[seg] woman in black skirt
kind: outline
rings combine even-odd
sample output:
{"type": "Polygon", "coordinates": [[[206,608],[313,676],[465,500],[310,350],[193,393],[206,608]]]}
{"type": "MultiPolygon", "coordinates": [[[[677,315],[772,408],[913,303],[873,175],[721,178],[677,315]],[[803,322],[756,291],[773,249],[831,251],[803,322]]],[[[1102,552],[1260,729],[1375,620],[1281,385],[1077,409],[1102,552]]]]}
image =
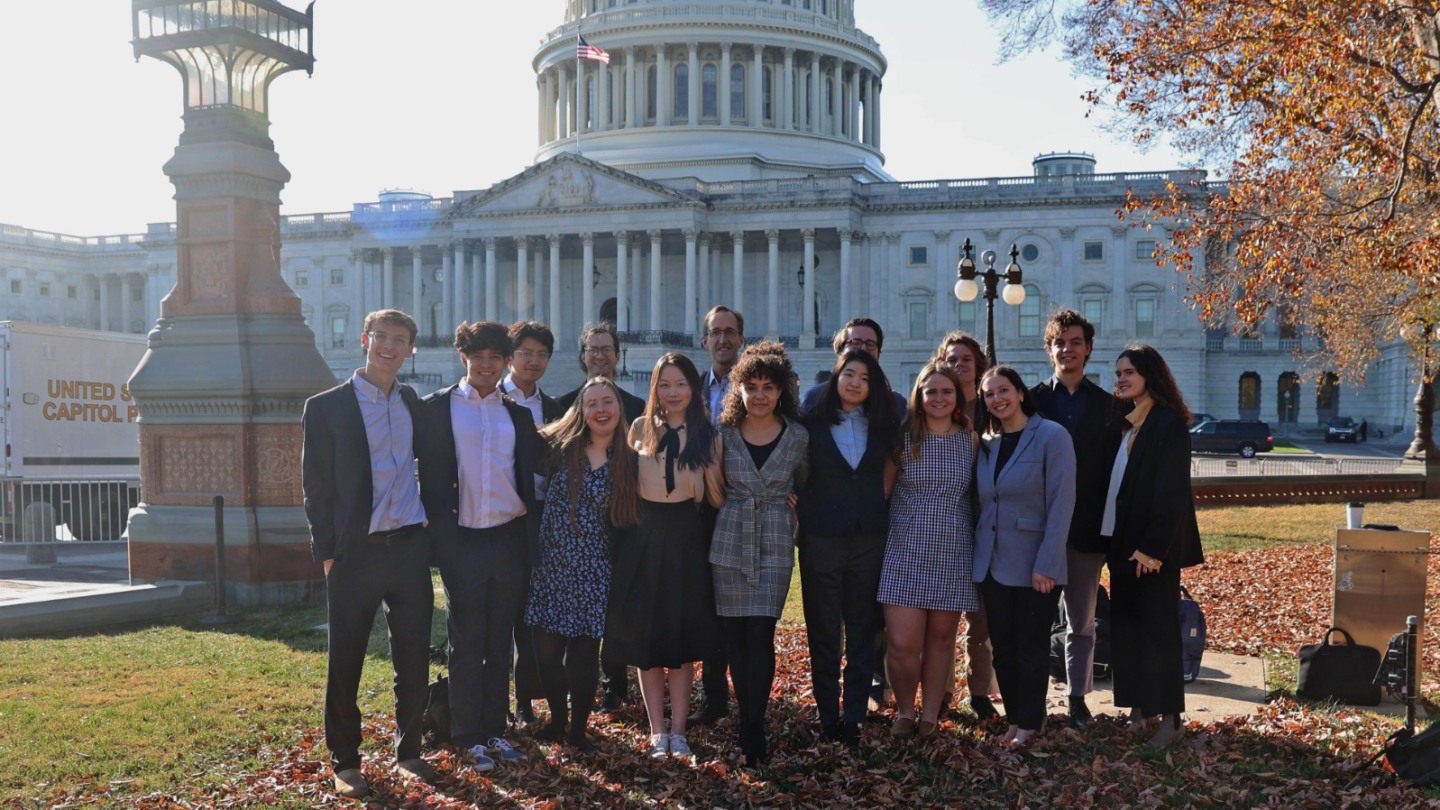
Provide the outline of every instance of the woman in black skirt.
{"type": "Polygon", "coordinates": [[[619,538],[606,638],[618,660],[637,667],[650,728],[650,756],[692,758],[685,734],[694,662],[702,659],[714,646],[716,637],[713,592],[706,538],[697,507],[703,500],[719,507],[722,497],[719,439],[706,414],[697,368],[681,353],[667,353],[655,365],[645,414],[630,427],[629,442],[638,453],[637,488],[640,499],[640,525],[619,538]],[[670,726],[665,725],[664,708],[667,685],[671,710],[670,726]]]}

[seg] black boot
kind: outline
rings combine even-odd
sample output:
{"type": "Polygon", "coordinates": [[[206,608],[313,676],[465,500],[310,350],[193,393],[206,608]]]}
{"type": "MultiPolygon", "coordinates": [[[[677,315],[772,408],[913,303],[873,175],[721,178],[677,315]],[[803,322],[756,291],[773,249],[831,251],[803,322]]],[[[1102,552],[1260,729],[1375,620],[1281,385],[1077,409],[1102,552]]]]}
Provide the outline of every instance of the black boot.
{"type": "Polygon", "coordinates": [[[1083,728],[1093,721],[1093,716],[1087,705],[1083,695],[1069,695],[1068,700],[1068,707],[1072,725],[1078,729],[1083,728]]]}

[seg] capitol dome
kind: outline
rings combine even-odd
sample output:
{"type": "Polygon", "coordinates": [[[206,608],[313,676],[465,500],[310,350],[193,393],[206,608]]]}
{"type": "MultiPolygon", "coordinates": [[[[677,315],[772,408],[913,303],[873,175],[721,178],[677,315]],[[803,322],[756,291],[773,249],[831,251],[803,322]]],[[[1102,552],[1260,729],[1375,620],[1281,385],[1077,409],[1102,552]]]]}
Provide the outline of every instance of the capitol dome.
{"type": "Polygon", "coordinates": [[[565,22],[547,34],[534,59],[539,103],[537,163],[568,151],[652,180],[692,177],[709,182],[815,176],[848,176],[863,181],[889,181],[881,148],[881,82],[887,64],[876,40],[854,26],[854,0],[565,0],[565,22]],[[609,62],[576,59],[579,36],[608,54],[609,62]]]}

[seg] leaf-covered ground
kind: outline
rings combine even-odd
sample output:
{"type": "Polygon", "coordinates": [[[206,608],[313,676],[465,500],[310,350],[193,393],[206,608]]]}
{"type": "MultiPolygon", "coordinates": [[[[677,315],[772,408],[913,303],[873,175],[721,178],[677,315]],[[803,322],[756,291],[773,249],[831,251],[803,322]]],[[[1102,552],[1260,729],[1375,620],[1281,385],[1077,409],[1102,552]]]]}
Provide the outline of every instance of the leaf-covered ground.
{"type": "MultiPolygon", "coordinates": [[[[695,765],[646,759],[642,712],[635,706],[592,722],[600,753],[583,757],[567,747],[542,746],[518,736],[530,759],[480,777],[461,767],[454,752],[444,748],[427,755],[442,775],[437,785],[401,784],[391,767],[384,717],[368,724],[365,769],[375,791],[366,806],[376,808],[515,807],[519,808],[646,807],[929,807],[1022,808],[1161,807],[1440,808],[1440,789],[1423,792],[1398,784],[1378,767],[1358,768],[1397,726],[1396,721],[1349,709],[1299,704],[1282,696],[1245,717],[1189,727],[1181,745],[1161,753],[1142,747],[1118,718],[1103,718],[1082,732],[1071,729],[1053,706],[1052,725],[1024,754],[1005,750],[997,741],[1000,725],[979,726],[968,713],[951,715],[932,740],[896,744],[888,738],[889,711],[872,713],[858,752],[816,740],[803,629],[782,625],[777,678],[770,716],[773,760],[761,770],[735,767],[733,721],[691,731],[689,739],[699,758],[695,765]]],[[[1330,618],[1331,551],[1323,544],[1213,553],[1207,566],[1187,572],[1185,581],[1206,609],[1212,649],[1251,654],[1292,654],[1298,644],[1311,641],[1330,618]]],[[[261,763],[246,772],[218,769],[150,795],[134,795],[124,783],[72,785],[49,793],[43,785],[13,807],[105,807],[182,808],[362,806],[333,796],[321,730],[299,727],[277,733],[259,747],[236,752],[237,759],[261,763]]],[[[1433,627],[1426,638],[1425,691],[1433,697],[1440,682],[1440,642],[1433,627]]],[[[1439,604],[1440,557],[1431,557],[1429,605],[1439,604]]]]}

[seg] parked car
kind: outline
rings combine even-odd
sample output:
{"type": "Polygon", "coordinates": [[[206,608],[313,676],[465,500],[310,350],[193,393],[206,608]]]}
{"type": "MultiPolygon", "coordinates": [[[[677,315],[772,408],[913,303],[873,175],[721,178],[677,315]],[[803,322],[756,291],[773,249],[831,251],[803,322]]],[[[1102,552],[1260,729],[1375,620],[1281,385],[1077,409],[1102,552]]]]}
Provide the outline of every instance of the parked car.
{"type": "Polygon", "coordinates": [[[1197,425],[1190,430],[1192,451],[1206,453],[1238,454],[1245,458],[1252,458],[1259,452],[1273,451],[1274,443],[1268,423],[1254,420],[1212,420],[1197,425]]]}
{"type": "Polygon", "coordinates": [[[1216,421],[1216,417],[1207,413],[1192,413],[1189,425],[1192,428],[1205,422],[1216,421]]]}
{"type": "Polygon", "coordinates": [[[1354,443],[1358,442],[1358,427],[1352,417],[1330,417],[1326,430],[1325,441],[1330,442],[1342,441],[1354,443]]]}

